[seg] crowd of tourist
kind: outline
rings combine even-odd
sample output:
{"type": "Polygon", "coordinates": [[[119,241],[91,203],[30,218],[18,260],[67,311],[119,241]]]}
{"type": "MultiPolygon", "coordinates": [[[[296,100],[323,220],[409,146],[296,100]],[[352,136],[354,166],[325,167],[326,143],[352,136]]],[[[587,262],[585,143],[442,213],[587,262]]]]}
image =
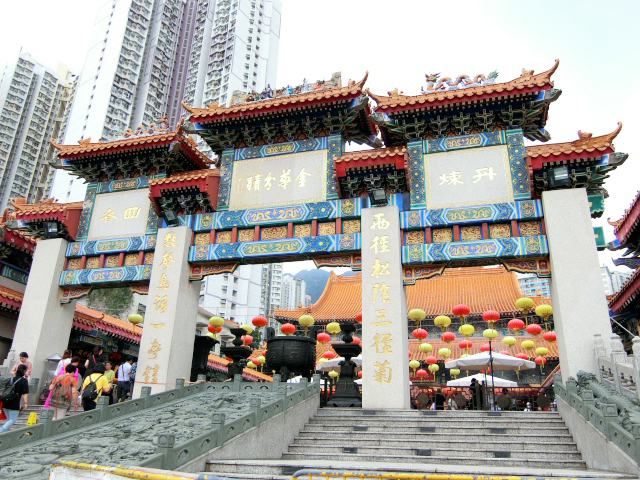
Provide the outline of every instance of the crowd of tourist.
{"type": "MultiPolygon", "coordinates": [[[[54,412],[54,419],[64,418],[70,408],[77,411],[81,405],[84,411],[95,410],[99,396],[108,396],[110,404],[130,400],[136,373],[137,365],[130,356],[120,365],[115,365],[104,355],[101,347],[95,347],[88,359],[81,366],[79,357],[73,356],[71,350],[65,351],[54,372],[54,378],[49,387],[49,394],[43,408],[51,408],[54,412]]],[[[2,410],[7,418],[6,422],[0,427],[0,433],[7,432],[18,418],[20,411],[28,409],[29,379],[31,375],[32,365],[28,360],[28,352],[21,352],[18,360],[10,371],[11,377],[7,385],[0,393],[0,402],[2,402],[2,410]]]]}

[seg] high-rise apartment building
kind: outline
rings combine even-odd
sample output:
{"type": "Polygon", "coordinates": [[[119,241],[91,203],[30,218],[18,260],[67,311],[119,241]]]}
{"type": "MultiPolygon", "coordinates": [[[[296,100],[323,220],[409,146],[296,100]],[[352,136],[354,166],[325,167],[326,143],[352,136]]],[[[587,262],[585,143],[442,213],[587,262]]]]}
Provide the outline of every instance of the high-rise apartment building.
{"type": "MultiPolygon", "coordinates": [[[[185,112],[181,105],[183,98],[190,105],[201,107],[211,103],[229,104],[233,90],[263,90],[267,84],[275,84],[279,45],[281,0],[110,0],[99,10],[94,29],[94,38],[88,51],[73,107],[65,143],[70,144],[85,138],[114,140],[131,128],[132,132],[140,125],[147,126],[166,115],[174,126],[185,112]]],[[[67,172],[58,170],[51,195],[63,202],[83,200],[85,188],[82,181],[74,180],[67,172]]]]}
{"type": "Polygon", "coordinates": [[[261,296],[262,265],[241,265],[231,274],[227,273],[209,276],[201,284],[201,289],[199,306],[211,312],[224,318],[241,324],[250,323],[253,318],[261,314],[260,302],[261,296]]]}
{"type": "Polygon", "coordinates": [[[261,314],[270,319],[273,317],[275,310],[281,308],[283,279],[283,263],[274,263],[272,264],[266,264],[262,265],[261,282],[261,297],[260,302],[261,314]]]}
{"type": "Polygon", "coordinates": [[[11,198],[26,198],[28,203],[36,203],[47,197],[52,177],[52,169],[48,162],[54,157],[54,149],[50,142],[51,137],[60,141],[68,119],[68,108],[74,93],[76,77],[62,64],[55,71],[39,63],[27,53],[20,53],[17,59],[6,66],[0,80],[0,211],[4,211],[11,198]]]}
{"type": "Polygon", "coordinates": [[[621,289],[624,284],[632,275],[632,273],[628,273],[615,270],[610,270],[607,266],[603,265],[599,268],[601,269],[601,274],[604,286],[604,290],[606,295],[612,295],[616,293],[621,289]]]}
{"type": "Polygon", "coordinates": [[[530,297],[535,296],[551,298],[550,279],[548,278],[540,278],[534,274],[524,274],[522,275],[518,275],[518,281],[521,289],[524,296],[530,297]]]}
{"type": "Polygon", "coordinates": [[[306,283],[304,280],[296,278],[290,275],[285,275],[283,279],[281,301],[280,309],[293,310],[301,307],[305,307],[309,306],[310,297],[306,293],[306,283]]]}

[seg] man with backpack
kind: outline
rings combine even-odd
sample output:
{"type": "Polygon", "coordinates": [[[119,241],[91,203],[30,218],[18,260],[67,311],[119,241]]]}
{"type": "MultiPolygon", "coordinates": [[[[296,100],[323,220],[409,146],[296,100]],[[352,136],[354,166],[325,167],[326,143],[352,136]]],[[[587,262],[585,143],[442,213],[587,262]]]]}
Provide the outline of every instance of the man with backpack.
{"type": "Polygon", "coordinates": [[[16,368],[15,376],[11,378],[9,383],[0,394],[0,400],[3,404],[3,411],[8,419],[0,429],[0,433],[7,432],[17,419],[19,415],[21,398],[24,396],[24,409],[28,409],[28,392],[29,394],[28,382],[25,376],[27,370],[27,366],[23,364],[16,368]]]}
{"type": "Polygon", "coordinates": [[[128,356],[126,360],[118,369],[117,375],[118,381],[117,383],[118,387],[118,403],[127,400],[127,396],[130,390],[131,386],[131,375],[133,358],[128,356]]]}
{"type": "Polygon", "coordinates": [[[106,370],[104,363],[97,363],[93,369],[93,373],[85,378],[81,395],[83,407],[84,410],[87,411],[95,409],[97,405],[97,400],[102,394],[103,389],[105,392],[109,390],[109,382],[107,378],[104,374],[106,370]]]}

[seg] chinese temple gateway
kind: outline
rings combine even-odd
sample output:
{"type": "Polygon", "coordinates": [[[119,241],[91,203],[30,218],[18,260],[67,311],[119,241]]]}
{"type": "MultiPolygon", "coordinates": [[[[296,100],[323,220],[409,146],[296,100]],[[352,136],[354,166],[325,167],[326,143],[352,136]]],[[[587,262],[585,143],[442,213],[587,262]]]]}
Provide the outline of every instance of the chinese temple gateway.
{"type": "MultiPolygon", "coordinates": [[[[517,79],[500,83],[494,74],[452,79],[429,76],[423,94],[409,97],[396,89],[382,96],[365,89],[366,78],[343,85],[339,73],[327,81],[262,96],[237,96],[230,107],[210,105],[203,109],[185,105],[191,118],[174,129],[163,119],[157,124],[127,132],[111,143],[80,140],[78,145],[55,145],[59,152],[56,167],[83,177],[88,185],[84,204],[17,204],[5,234],[39,237],[12,348],[33,353],[33,376],[40,377],[47,357],[66,348],[73,320],[74,302],[94,287],[127,286],[150,296],[141,339],[136,395],[145,384],[160,392],[189,372],[200,280],[207,275],[233,271],[239,264],[313,259],[318,266],[346,266],[361,271],[362,342],[366,349],[379,334],[390,340],[379,355],[369,349],[363,357],[363,405],[368,408],[409,408],[408,327],[405,287],[442,274],[446,268],[497,265],[505,271],[534,273],[552,279],[554,318],[562,373],[574,377],[579,369],[594,372],[593,334],[611,335],[607,303],[603,294],[596,249],[605,247],[601,230],[594,231],[590,217],[602,215],[605,177],[627,157],[614,151],[613,142],[621,127],[603,137],[580,132],[576,141],[525,147],[524,139],[548,143],[550,135],[546,128],[551,106],[561,95],[551,78],[559,62],[540,74],[525,69],[517,79]],[[217,155],[214,163],[198,149],[191,135],[199,135],[217,155]],[[371,149],[344,153],[346,141],[365,145],[371,149]]],[[[7,262],[19,262],[20,252],[13,247],[7,262]]]]}

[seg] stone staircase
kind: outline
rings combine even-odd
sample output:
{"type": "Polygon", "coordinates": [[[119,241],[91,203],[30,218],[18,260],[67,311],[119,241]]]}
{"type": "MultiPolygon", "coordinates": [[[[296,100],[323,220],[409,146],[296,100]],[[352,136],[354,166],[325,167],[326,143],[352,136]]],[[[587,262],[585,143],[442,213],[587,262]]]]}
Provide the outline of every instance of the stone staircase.
{"type": "Polygon", "coordinates": [[[220,460],[207,463],[207,471],[229,478],[284,480],[300,469],[322,469],[347,470],[356,472],[375,471],[406,473],[426,473],[430,472],[551,477],[629,478],[629,475],[589,471],[566,426],[557,412],[507,412],[443,411],[378,411],[343,408],[322,408],[306,425],[280,460],[220,460]]]}

